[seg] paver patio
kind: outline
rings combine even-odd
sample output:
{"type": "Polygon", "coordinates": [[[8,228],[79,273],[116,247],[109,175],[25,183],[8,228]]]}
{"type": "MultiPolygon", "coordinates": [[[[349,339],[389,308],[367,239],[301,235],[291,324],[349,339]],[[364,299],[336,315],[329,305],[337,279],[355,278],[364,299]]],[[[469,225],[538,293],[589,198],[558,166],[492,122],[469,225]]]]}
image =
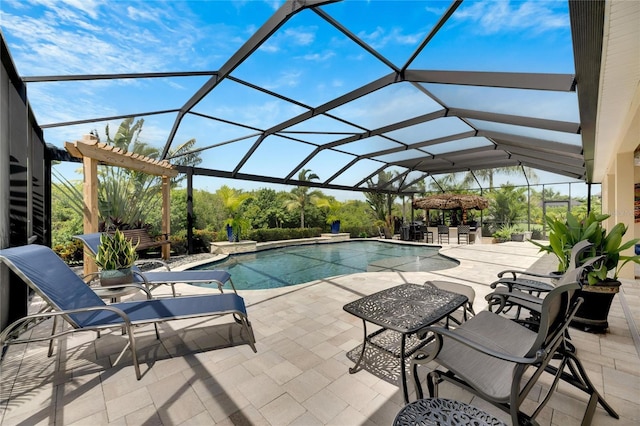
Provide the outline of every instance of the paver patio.
{"type": "MultiPolygon", "coordinates": [[[[475,311],[486,308],[484,297],[498,272],[508,268],[550,270],[555,266],[554,259],[541,256],[531,243],[508,242],[503,244],[445,245],[441,252],[461,261],[457,268],[429,273],[363,273],[332,278],[281,289],[241,291],[256,335],[258,351],[255,355],[247,345],[232,345],[243,338],[221,320],[202,320],[176,321],[160,325],[161,339],[156,341],[152,326],[137,330],[143,379],[137,382],[126,352],[118,359],[126,341],[117,329],[96,339],[94,333],[79,333],[57,340],[54,357],[46,358],[47,343],[10,346],[0,369],[0,422],[7,425],[163,424],[284,425],[390,425],[402,405],[402,393],[398,386],[364,370],[352,375],[347,370],[353,364],[346,355],[362,341],[362,322],[342,310],[343,305],[362,296],[405,282],[421,283],[428,279],[449,280],[472,285],[476,292],[475,311]]],[[[603,336],[571,330],[571,335],[592,381],[622,418],[615,420],[599,407],[593,420],[596,425],[627,425],[640,423],[640,363],[637,325],[640,321],[640,286],[637,281],[625,281],[620,295],[616,296],[610,316],[610,332],[603,336]]],[[[579,425],[586,406],[586,395],[562,383],[538,419],[541,425],[579,425]]],[[[439,396],[470,403],[506,421],[508,416],[488,403],[451,385],[442,384],[439,396]]],[[[180,285],[178,291],[182,294],[205,292],[202,288],[180,285]]],[[[34,331],[46,335],[50,330],[49,324],[43,324],[34,331]]],[[[542,393],[540,388],[533,390],[530,398],[536,398],[542,393]]],[[[545,387],[550,377],[539,382],[545,387]]],[[[529,400],[524,407],[534,406],[529,400]]]]}

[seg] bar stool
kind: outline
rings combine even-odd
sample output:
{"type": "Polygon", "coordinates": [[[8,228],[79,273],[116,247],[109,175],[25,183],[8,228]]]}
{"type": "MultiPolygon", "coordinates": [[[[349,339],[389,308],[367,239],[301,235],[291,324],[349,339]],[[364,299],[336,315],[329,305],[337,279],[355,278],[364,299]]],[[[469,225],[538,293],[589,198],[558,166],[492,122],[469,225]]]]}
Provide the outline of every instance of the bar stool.
{"type": "Polygon", "coordinates": [[[447,243],[449,243],[449,227],[445,225],[438,225],[438,241],[440,245],[446,235],[447,243]]]}
{"type": "Polygon", "coordinates": [[[461,235],[464,239],[466,244],[470,244],[469,243],[470,225],[459,225],[457,228],[457,236],[458,244],[460,244],[461,235]]]}

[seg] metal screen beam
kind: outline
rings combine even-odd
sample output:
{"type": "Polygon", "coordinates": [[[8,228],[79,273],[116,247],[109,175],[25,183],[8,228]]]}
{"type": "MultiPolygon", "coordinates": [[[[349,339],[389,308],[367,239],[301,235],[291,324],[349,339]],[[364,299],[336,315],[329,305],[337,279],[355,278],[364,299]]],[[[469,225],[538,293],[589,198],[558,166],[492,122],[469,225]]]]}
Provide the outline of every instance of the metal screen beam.
{"type": "Polygon", "coordinates": [[[272,35],[294,15],[305,8],[336,2],[338,0],[298,0],[294,1],[288,1],[284,4],[228,59],[222,66],[216,75],[209,79],[181,108],[170,133],[162,153],[161,158],[165,158],[169,150],[184,115],[189,111],[198,103],[237,67],[243,62],[267,40],[272,35]]]}
{"type": "Polygon", "coordinates": [[[447,116],[454,116],[467,119],[472,119],[521,126],[562,132],[576,134],[580,134],[580,123],[568,122],[563,121],[542,119],[530,117],[519,116],[482,111],[471,110],[456,108],[450,108],[447,116]]]}
{"type": "Polygon", "coordinates": [[[216,71],[192,71],[188,72],[167,72],[145,73],[132,73],[110,74],[97,74],[75,75],[60,75],[23,77],[22,80],[27,83],[50,82],[81,81],[109,80],[126,79],[168,78],[173,77],[211,76],[216,74],[216,71]]]}
{"type": "Polygon", "coordinates": [[[495,141],[499,145],[502,143],[506,145],[520,146],[524,148],[535,149],[540,149],[563,152],[563,153],[581,155],[582,153],[582,147],[559,142],[539,139],[518,135],[509,134],[491,131],[479,131],[477,135],[489,138],[495,141]]]}
{"type": "Polygon", "coordinates": [[[550,91],[569,92],[574,91],[574,76],[569,74],[516,73],[506,72],[451,71],[407,70],[404,75],[406,81],[425,83],[463,85],[486,87],[522,89],[550,91]]]}

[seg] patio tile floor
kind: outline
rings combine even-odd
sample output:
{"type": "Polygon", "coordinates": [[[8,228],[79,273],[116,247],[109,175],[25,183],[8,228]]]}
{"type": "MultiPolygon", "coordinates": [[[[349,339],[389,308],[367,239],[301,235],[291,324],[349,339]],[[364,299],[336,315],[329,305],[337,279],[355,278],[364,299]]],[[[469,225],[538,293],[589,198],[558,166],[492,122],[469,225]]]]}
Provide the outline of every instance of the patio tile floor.
{"type": "MultiPolygon", "coordinates": [[[[364,295],[406,282],[421,283],[429,279],[454,281],[473,286],[476,292],[475,311],[485,309],[484,296],[492,290],[488,287],[500,270],[531,268],[547,272],[555,266],[553,258],[541,257],[536,247],[528,243],[509,242],[504,244],[444,245],[442,253],[460,260],[459,267],[435,272],[365,273],[337,277],[282,289],[242,291],[256,336],[258,353],[253,353],[248,345],[233,345],[244,339],[237,326],[226,324],[227,319],[187,320],[160,324],[161,341],[156,340],[151,326],[136,330],[143,378],[137,382],[127,350],[119,357],[127,342],[118,330],[105,333],[98,340],[91,332],[74,334],[57,340],[53,357],[47,358],[47,343],[10,346],[0,369],[0,423],[4,425],[83,425],[106,424],[131,425],[389,425],[403,405],[401,391],[397,385],[364,370],[352,375],[347,372],[352,363],[345,355],[362,340],[362,321],[341,310],[343,305],[364,295]]],[[[598,406],[594,420],[595,425],[628,425],[640,423],[640,360],[636,326],[640,320],[640,285],[637,281],[626,281],[612,308],[609,334],[597,335],[572,330],[571,334],[590,378],[622,418],[615,420],[598,406]]],[[[543,425],[578,425],[586,408],[586,395],[562,382],[537,420],[543,425]]],[[[508,419],[505,413],[486,402],[446,382],[441,386],[440,396],[470,403],[504,420],[508,419]]],[[[549,382],[545,377],[531,394],[524,407],[531,407],[549,382]]],[[[189,294],[207,291],[201,288],[179,285],[178,293],[189,294]]],[[[45,336],[51,330],[47,323],[32,331],[45,336]]]]}

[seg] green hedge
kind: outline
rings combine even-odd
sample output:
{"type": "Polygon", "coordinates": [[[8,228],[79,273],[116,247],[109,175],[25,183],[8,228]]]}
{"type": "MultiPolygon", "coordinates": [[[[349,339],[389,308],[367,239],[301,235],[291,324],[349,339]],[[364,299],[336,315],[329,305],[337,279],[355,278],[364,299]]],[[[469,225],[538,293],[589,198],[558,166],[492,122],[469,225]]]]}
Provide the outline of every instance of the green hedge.
{"type": "MultiPolygon", "coordinates": [[[[257,229],[246,232],[241,238],[245,239],[261,242],[316,237],[323,232],[321,228],[307,228],[303,229],[295,228],[275,228],[273,229],[257,229]]],[[[55,245],[53,249],[66,263],[74,265],[83,263],[83,245],[81,241],[77,240],[72,240],[65,243],[55,245]]],[[[208,253],[210,250],[210,243],[214,241],[227,241],[226,232],[219,232],[207,230],[194,230],[193,235],[193,245],[194,253],[208,253]]],[[[171,250],[174,255],[183,255],[187,253],[187,245],[186,230],[181,230],[172,234],[170,238],[171,242],[171,250]]],[[[140,257],[144,257],[144,252],[142,252],[140,257]]]]}
{"type": "Polygon", "coordinates": [[[350,227],[342,227],[340,232],[349,233],[351,238],[362,238],[379,237],[379,232],[378,227],[374,226],[354,226],[350,227]]]}
{"type": "Polygon", "coordinates": [[[242,235],[242,239],[253,240],[257,242],[279,241],[282,240],[318,237],[323,232],[321,228],[272,228],[270,229],[264,228],[262,229],[254,229],[247,232],[242,235]]]}

